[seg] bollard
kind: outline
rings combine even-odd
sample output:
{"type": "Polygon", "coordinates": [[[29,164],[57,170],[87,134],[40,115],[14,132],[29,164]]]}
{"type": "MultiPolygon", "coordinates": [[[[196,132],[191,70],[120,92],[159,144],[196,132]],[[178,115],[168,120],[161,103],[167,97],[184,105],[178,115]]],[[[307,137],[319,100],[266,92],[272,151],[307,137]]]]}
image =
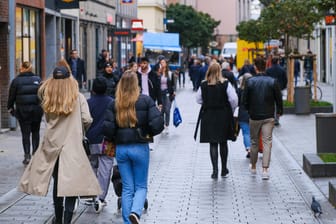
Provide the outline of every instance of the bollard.
{"type": "Polygon", "coordinates": [[[310,91],[310,86],[297,86],[299,87],[295,87],[294,97],[295,111],[296,114],[309,114],[310,112],[310,91]]]}
{"type": "Polygon", "coordinates": [[[315,114],[316,122],[316,139],[317,153],[336,153],[336,135],[334,131],[336,127],[336,113],[317,113],[315,114]]]}

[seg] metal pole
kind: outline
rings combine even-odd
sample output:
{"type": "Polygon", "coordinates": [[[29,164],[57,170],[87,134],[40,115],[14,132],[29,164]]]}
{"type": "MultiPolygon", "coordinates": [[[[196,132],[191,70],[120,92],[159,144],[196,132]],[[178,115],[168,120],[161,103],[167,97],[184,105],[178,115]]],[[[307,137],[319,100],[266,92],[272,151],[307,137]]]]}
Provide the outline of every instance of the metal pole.
{"type": "MultiPolygon", "coordinates": [[[[9,14],[8,12],[9,18],[9,24],[8,28],[9,32],[9,75],[10,81],[14,79],[15,77],[15,25],[16,9],[15,11],[16,5],[16,1],[14,0],[12,1],[8,1],[8,7],[9,14]]],[[[15,129],[16,127],[16,119],[10,115],[9,126],[11,129],[15,129]]]]}
{"type": "Polygon", "coordinates": [[[333,112],[336,112],[336,25],[333,25],[332,28],[332,33],[333,47],[332,64],[332,69],[333,87],[333,112]]]}

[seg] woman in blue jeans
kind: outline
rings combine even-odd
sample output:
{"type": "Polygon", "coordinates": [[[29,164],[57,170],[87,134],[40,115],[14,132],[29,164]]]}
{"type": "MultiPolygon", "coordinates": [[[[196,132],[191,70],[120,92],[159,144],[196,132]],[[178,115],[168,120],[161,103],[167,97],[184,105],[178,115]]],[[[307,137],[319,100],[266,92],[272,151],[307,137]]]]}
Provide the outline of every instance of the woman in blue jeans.
{"type": "Polygon", "coordinates": [[[238,115],[238,119],[240,127],[242,130],[243,138],[243,142],[245,147],[246,153],[247,151],[246,157],[249,158],[250,158],[250,150],[251,146],[250,133],[249,120],[249,116],[248,112],[245,107],[244,104],[241,99],[242,99],[242,97],[245,85],[246,80],[253,76],[249,73],[246,73],[239,78],[240,84],[240,86],[238,90],[239,108],[238,115]]]}
{"type": "Polygon", "coordinates": [[[105,118],[103,126],[103,132],[106,137],[113,140],[116,144],[116,157],[122,181],[122,214],[124,223],[129,224],[129,223],[136,224],[139,222],[147,195],[147,189],[149,162],[149,142],[152,142],[153,136],[161,133],[164,127],[162,115],[151,98],[140,93],[137,76],[135,72],[128,70],[122,76],[118,84],[116,92],[115,99],[108,107],[105,114],[105,118]]]}

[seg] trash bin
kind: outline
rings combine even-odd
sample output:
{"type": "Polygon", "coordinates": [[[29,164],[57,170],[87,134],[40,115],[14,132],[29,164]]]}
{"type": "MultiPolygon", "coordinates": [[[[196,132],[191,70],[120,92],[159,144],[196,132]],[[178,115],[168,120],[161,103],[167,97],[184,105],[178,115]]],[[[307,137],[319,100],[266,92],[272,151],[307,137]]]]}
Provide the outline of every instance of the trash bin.
{"type": "Polygon", "coordinates": [[[309,114],[310,112],[310,90],[311,92],[310,86],[297,86],[299,87],[295,87],[294,97],[295,111],[296,114],[309,114]]]}
{"type": "Polygon", "coordinates": [[[316,122],[316,139],[317,153],[336,153],[336,143],[335,132],[334,132],[336,125],[336,113],[317,113],[315,114],[316,122]]]}

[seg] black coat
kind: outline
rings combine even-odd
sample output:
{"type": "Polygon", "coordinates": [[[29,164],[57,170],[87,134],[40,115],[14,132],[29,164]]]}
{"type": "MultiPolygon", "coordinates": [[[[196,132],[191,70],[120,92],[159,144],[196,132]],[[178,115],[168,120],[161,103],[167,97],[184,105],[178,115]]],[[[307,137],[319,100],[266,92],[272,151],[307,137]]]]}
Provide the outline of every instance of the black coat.
{"type": "Polygon", "coordinates": [[[163,117],[152,99],[148,96],[141,94],[138,99],[135,105],[137,119],[137,128],[128,128],[122,128],[118,127],[116,120],[116,115],[117,111],[115,109],[115,101],[112,102],[107,108],[105,115],[105,119],[103,125],[103,133],[108,139],[112,139],[118,144],[143,143],[137,134],[137,130],[135,129],[139,128],[143,137],[148,135],[152,137],[162,132],[164,128],[164,124],[163,117]]]}
{"type": "MultiPolygon", "coordinates": [[[[159,105],[162,105],[162,100],[160,84],[160,79],[156,72],[155,73],[152,69],[148,74],[148,81],[149,95],[152,99],[155,102],[159,105]]],[[[142,92],[142,74],[139,72],[137,72],[139,84],[141,90],[142,92]]]]}
{"type": "Polygon", "coordinates": [[[287,83],[288,81],[286,72],[281,66],[277,64],[273,64],[271,67],[266,70],[266,75],[271,77],[277,80],[278,83],[281,90],[283,90],[287,87],[287,83]]]}
{"type": "MultiPolygon", "coordinates": [[[[86,82],[87,81],[87,77],[86,73],[84,60],[77,58],[77,75],[73,77],[78,81],[80,89],[82,86],[82,82],[86,82]]],[[[71,69],[72,69],[72,65],[73,63],[71,58],[70,57],[67,61],[71,69]]]]}
{"type": "Polygon", "coordinates": [[[282,115],[283,111],[283,105],[281,92],[279,86],[276,81],[276,80],[268,76],[264,76],[262,73],[252,77],[247,80],[244,90],[243,97],[243,102],[245,106],[249,113],[251,120],[262,120],[274,117],[275,109],[275,103],[276,105],[276,113],[282,115]]]}
{"type": "Polygon", "coordinates": [[[205,81],[201,83],[202,99],[203,103],[201,104],[203,109],[201,113],[200,140],[201,143],[221,143],[226,141],[232,138],[233,134],[233,116],[231,107],[228,98],[226,91],[228,85],[228,81],[214,85],[210,85],[205,81]]]}
{"type": "Polygon", "coordinates": [[[41,81],[40,77],[30,72],[22,73],[17,76],[11,83],[9,91],[9,96],[7,104],[7,110],[11,109],[14,110],[14,104],[15,106],[15,115],[18,120],[25,121],[31,121],[40,122],[43,114],[43,111],[40,105],[40,101],[37,95],[38,89],[40,85],[41,81]]]}
{"type": "Polygon", "coordinates": [[[105,94],[112,97],[113,98],[115,98],[115,93],[117,85],[119,81],[119,76],[116,74],[112,72],[113,73],[109,74],[104,71],[102,77],[104,77],[106,81],[106,84],[107,88],[105,94]]]}

